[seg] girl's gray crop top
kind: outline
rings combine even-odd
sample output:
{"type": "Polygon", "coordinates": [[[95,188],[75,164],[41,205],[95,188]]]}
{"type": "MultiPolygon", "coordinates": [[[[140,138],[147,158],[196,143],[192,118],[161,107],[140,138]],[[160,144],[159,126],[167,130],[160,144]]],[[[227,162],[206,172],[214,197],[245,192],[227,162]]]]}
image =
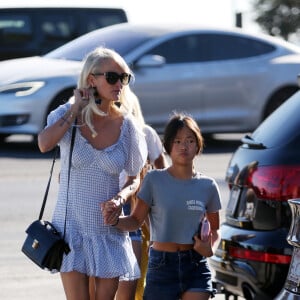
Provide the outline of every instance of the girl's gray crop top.
{"type": "Polygon", "coordinates": [[[150,207],[150,227],[151,241],[166,242],[172,242],[182,244],[192,244],[194,235],[197,231],[199,223],[205,212],[216,212],[221,209],[220,193],[217,184],[214,179],[208,177],[198,173],[192,179],[186,180],[177,179],[170,175],[166,168],[165,170],[153,170],[147,173],[144,179],[140,190],[137,197],[147,203],[150,207]]]}

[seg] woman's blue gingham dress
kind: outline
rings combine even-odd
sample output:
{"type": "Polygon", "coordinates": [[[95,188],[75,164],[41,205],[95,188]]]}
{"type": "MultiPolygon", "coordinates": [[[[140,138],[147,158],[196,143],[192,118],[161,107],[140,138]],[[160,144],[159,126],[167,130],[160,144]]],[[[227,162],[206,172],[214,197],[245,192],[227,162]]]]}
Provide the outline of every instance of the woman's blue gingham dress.
{"type": "MultiPolygon", "coordinates": [[[[131,118],[125,116],[121,129],[120,137],[116,143],[102,150],[94,149],[81,134],[79,129],[76,129],[75,143],[72,158],[72,165],[70,174],[69,197],[67,205],[67,217],[66,238],[71,250],[69,254],[64,257],[61,272],[77,271],[92,276],[103,278],[110,278],[122,276],[126,280],[133,280],[140,276],[139,267],[132,249],[131,242],[128,234],[108,225],[104,225],[102,214],[100,210],[100,203],[110,199],[119,192],[119,175],[123,169],[131,176],[139,174],[147,155],[147,149],[143,134],[136,129],[131,118]]],[[[60,184],[57,202],[53,217],[53,224],[63,233],[67,193],[68,160],[72,127],[70,128],[60,141],[61,161],[60,184]]],[[[51,113],[48,118],[48,126],[63,116],[70,106],[69,102],[61,106],[51,113]]]]}

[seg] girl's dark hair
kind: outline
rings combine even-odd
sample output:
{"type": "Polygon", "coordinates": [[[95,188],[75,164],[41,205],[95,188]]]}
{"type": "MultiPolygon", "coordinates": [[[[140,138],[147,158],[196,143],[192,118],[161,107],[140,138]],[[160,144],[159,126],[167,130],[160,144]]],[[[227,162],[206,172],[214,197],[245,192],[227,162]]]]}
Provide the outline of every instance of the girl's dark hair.
{"type": "Polygon", "coordinates": [[[164,147],[166,151],[169,156],[171,151],[173,142],[176,136],[178,131],[184,127],[186,127],[190,129],[194,134],[197,142],[198,150],[197,154],[199,154],[203,149],[204,144],[204,140],[199,127],[195,120],[190,116],[186,115],[182,113],[175,113],[171,118],[167,124],[165,128],[163,141],[164,147]]]}

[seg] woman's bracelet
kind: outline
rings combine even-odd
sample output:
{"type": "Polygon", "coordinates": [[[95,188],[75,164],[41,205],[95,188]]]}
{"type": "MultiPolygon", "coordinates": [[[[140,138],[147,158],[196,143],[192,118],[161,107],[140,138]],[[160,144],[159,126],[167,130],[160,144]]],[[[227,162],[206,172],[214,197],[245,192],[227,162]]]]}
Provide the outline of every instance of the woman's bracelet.
{"type": "Polygon", "coordinates": [[[122,196],[118,194],[119,195],[116,195],[113,199],[119,202],[122,207],[125,203],[126,201],[126,199],[122,197],[122,196]]]}
{"type": "MultiPolygon", "coordinates": [[[[113,199],[113,200],[118,201],[120,206],[122,207],[125,203],[126,201],[122,196],[118,194],[119,195],[116,195],[113,199]]],[[[118,225],[120,217],[118,215],[117,221],[116,219],[116,223],[110,225],[112,226],[113,226],[113,227],[118,225]]]]}
{"type": "Polygon", "coordinates": [[[113,227],[118,225],[120,218],[121,217],[118,217],[116,222],[115,223],[111,225],[113,227]]]}
{"type": "Polygon", "coordinates": [[[68,111],[68,112],[60,118],[64,121],[61,125],[64,125],[62,124],[67,123],[69,125],[71,125],[71,121],[70,123],[69,119],[72,119],[75,114],[73,111],[68,111]]]}

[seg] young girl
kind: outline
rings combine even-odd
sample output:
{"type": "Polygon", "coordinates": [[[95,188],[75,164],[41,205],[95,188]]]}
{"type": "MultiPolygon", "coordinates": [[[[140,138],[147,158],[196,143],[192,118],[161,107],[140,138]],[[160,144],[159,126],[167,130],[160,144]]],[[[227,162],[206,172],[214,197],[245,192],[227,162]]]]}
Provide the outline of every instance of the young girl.
{"type": "Polygon", "coordinates": [[[189,116],[181,114],[175,114],[166,126],[164,137],[164,146],[171,159],[171,165],[167,169],[150,171],[145,177],[138,195],[137,205],[131,215],[120,217],[116,222],[112,223],[111,216],[116,208],[109,202],[102,203],[102,210],[105,222],[122,230],[132,231],[140,227],[149,213],[150,220],[150,230],[152,245],[150,249],[148,268],[144,296],[145,300],[167,299],[198,300],[207,299],[214,294],[212,286],[211,274],[206,257],[212,255],[212,247],[218,239],[219,219],[219,211],[221,207],[219,190],[215,180],[195,171],[194,164],[194,158],[203,150],[203,139],[197,123],[189,116]],[[211,225],[211,230],[208,240],[204,241],[199,238],[197,232],[199,224],[205,214],[211,225]]]}

